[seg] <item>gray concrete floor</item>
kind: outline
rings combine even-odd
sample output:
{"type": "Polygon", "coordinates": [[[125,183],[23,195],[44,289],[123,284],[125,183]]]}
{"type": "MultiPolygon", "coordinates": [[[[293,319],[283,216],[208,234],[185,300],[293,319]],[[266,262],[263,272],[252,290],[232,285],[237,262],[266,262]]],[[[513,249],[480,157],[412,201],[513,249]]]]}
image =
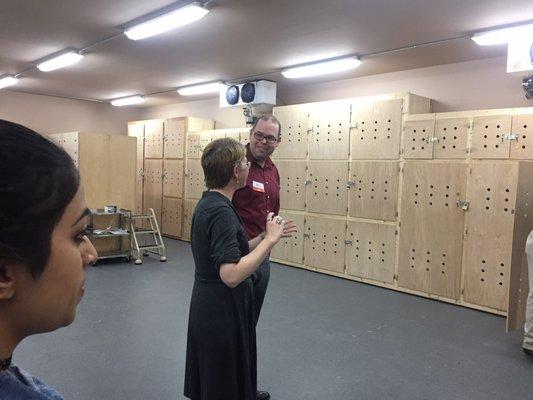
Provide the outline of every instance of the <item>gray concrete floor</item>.
{"type": "MultiPolygon", "coordinates": [[[[505,335],[505,320],[500,317],[464,308],[298,269],[273,264],[269,289],[258,328],[258,356],[259,388],[271,391],[273,400],[406,399],[481,399],[533,399],[533,361],[522,354],[520,332],[505,335]]],[[[114,399],[143,400],[182,399],[188,308],[193,279],[193,265],[189,244],[167,239],[169,262],[161,263],[152,256],[141,266],[116,263],[89,268],[87,290],[74,325],[56,332],[27,338],[15,352],[15,362],[54,387],[68,399],[77,400],[114,399]]]]}

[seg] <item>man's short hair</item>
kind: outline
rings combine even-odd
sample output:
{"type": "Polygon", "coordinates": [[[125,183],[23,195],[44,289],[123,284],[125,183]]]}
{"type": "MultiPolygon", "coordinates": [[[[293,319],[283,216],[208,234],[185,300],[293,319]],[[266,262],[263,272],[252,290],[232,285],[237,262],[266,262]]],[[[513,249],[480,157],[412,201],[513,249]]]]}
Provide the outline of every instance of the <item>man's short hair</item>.
{"type": "Polygon", "coordinates": [[[206,187],[209,189],[220,189],[224,187],[230,182],[233,172],[235,166],[239,164],[245,156],[245,149],[243,145],[235,140],[230,138],[221,138],[209,143],[202,152],[201,163],[204,173],[206,187]]]}
{"type": "Polygon", "coordinates": [[[253,123],[252,130],[253,132],[260,121],[270,122],[274,123],[278,125],[278,142],[281,137],[281,124],[279,120],[272,114],[266,114],[261,116],[253,123]]]}

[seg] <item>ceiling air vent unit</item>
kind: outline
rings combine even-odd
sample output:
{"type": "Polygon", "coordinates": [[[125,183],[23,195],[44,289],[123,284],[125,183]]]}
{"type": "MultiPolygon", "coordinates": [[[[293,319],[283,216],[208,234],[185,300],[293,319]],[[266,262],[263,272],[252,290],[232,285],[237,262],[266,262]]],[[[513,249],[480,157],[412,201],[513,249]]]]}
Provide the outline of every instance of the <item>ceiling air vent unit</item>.
{"type": "Polygon", "coordinates": [[[277,83],[265,80],[258,80],[235,85],[229,85],[220,89],[220,107],[243,107],[262,104],[276,105],[276,84],[277,83]]]}

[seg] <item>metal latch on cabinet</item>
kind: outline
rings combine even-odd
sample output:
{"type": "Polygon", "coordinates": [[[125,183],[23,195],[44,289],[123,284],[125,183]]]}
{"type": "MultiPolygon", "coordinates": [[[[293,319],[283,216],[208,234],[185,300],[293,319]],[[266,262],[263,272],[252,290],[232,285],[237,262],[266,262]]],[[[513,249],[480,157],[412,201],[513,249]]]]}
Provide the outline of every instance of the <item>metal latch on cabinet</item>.
{"type": "Polygon", "coordinates": [[[347,181],[346,185],[346,189],[349,189],[347,190],[351,189],[351,187],[355,186],[355,182],[353,181],[347,181]]]}
{"type": "Polygon", "coordinates": [[[518,135],[512,133],[508,133],[501,136],[502,143],[505,140],[513,141],[512,140],[518,141],[518,135]]]}
{"type": "Polygon", "coordinates": [[[309,185],[313,182],[310,180],[305,180],[304,183],[305,186],[309,185]]]}
{"type": "Polygon", "coordinates": [[[464,211],[467,211],[469,208],[469,201],[465,200],[457,200],[457,207],[458,207],[464,211]]]}
{"type": "Polygon", "coordinates": [[[358,122],[353,122],[355,123],[350,123],[349,126],[350,129],[359,129],[359,125],[358,122]]]}
{"type": "Polygon", "coordinates": [[[345,245],[353,245],[353,241],[351,240],[345,240],[345,245]]]}
{"type": "Polygon", "coordinates": [[[426,143],[432,143],[437,142],[437,143],[439,142],[439,138],[437,137],[429,137],[425,139],[426,143]]]}

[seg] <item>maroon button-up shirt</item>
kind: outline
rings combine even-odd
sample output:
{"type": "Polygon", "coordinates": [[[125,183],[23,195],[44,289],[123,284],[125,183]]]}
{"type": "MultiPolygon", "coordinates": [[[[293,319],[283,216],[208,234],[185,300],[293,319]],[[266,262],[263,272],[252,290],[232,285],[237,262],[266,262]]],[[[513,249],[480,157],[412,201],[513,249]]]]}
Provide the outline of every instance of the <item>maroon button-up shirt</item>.
{"type": "Polygon", "coordinates": [[[249,239],[256,237],[264,231],[266,227],[266,217],[269,212],[273,212],[278,215],[280,207],[280,179],[278,171],[276,167],[270,158],[265,159],[264,168],[255,162],[249,148],[249,143],[246,147],[246,157],[251,163],[246,185],[234,193],[233,200],[233,204],[244,223],[245,229],[249,239]]]}

